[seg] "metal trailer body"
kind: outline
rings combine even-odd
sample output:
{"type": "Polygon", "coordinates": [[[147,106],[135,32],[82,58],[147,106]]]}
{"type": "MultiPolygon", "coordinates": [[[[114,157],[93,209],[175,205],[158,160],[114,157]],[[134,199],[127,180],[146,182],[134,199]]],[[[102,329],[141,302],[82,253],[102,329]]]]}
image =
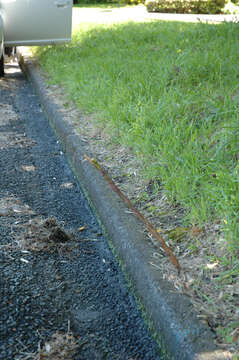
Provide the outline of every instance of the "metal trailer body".
{"type": "MultiPolygon", "coordinates": [[[[0,0],[0,59],[3,59],[4,52],[4,48],[10,48],[18,46],[35,46],[42,45],[59,44],[71,41],[72,23],[72,0],[0,0]]],[[[2,65],[0,61],[0,75],[2,65]]]]}

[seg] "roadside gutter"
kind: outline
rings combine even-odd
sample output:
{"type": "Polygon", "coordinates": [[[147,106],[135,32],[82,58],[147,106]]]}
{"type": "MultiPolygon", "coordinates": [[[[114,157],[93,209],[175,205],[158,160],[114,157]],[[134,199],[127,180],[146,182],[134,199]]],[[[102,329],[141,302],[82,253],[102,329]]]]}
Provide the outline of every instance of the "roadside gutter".
{"type": "Polygon", "coordinates": [[[54,129],[68,159],[83,188],[91,202],[101,222],[126,274],[133,286],[136,296],[143,306],[147,316],[162,343],[174,360],[220,360],[233,359],[231,354],[217,348],[214,342],[214,335],[206,325],[200,321],[188,298],[183,294],[178,292],[168,281],[164,279],[157,267],[152,266],[152,259],[155,249],[146,237],[143,226],[129,210],[123,202],[104,179],[100,172],[84,158],[84,147],[80,137],[74,130],[73,124],[66,122],[59,106],[53,103],[47,94],[47,87],[37,65],[20,48],[18,55],[21,66],[32,83],[51,125],[54,129]]]}

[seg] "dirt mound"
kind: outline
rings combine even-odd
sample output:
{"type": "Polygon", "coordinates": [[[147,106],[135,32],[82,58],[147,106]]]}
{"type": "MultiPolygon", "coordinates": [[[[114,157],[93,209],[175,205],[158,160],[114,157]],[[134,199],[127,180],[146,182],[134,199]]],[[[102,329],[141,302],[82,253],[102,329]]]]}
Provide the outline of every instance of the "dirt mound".
{"type": "Polygon", "coordinates": [[[22,249],[36,251],[43,251],[41,250],[50,251],[54,251],[58,248],[63,248],[66,244],[74,239],[74,235],[67,233],[61,224],[58,224],[55,218],[50,218],[44,219],[37,217],[33,219],[22,225],[19,225],[23,230],[15,236],[18,246],[22,249]]]}
{"type": "Polygon", "coordinates": [[[32,354],[27,354],[22,360],[37,360],[41,359],[48,360],[71,360],[75,354],[78,346],[77,341],[74,336],[70,333],[62,333],[58,332],[54,333],[49,341],[45,343],[43,347],[41,348],[39,343],[39,348],[37,352],[32,354]]]}

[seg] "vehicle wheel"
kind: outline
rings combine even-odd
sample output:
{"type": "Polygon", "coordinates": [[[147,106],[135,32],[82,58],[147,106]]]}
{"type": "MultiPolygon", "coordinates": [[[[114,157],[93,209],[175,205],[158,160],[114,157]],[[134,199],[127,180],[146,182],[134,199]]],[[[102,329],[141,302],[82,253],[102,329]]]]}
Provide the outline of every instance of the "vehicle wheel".
{"type": "Polygon", "coordinates": [[[3,77],[4,75],[4,56],[2,55],[0,59],[0,77],[3,77]]]}

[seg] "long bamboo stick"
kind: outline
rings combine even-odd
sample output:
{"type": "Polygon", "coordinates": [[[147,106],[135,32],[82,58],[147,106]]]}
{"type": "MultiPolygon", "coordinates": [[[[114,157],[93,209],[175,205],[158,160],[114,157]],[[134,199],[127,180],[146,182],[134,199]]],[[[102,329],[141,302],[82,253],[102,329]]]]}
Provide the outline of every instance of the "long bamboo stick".
{"type": "Polygon", "coordinates": [[[95,168],[99,170],[110,186],[114,192],[116,192],[120,197],[127,205],[128,207],[139,220],[145,224],[148,230],[158,241],[161,247],[169,258],[172,264],[175,266],[179,273],[180,273],[181,269],[181,267],[178,260],[169,246],[168,246],[163,238],[157,231],[145,216],[136,209],[131,202],[121,191],[116,185],[107,173],[100,165],[95,159],[91,159],[88,155],[85,154],[84,156],[95,168]]]}

